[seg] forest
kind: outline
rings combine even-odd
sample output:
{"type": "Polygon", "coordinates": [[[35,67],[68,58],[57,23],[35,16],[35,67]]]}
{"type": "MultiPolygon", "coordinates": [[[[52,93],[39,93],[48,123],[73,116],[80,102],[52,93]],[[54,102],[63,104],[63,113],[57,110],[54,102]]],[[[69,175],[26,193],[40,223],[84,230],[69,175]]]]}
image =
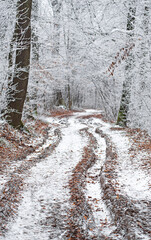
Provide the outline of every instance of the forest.
{"type": "Polygon", "coordinates": [[[56,106],[62,105],[68,109],[86,108],[101,109],[109,120],[116,121],[122,125],[144,129],[151,133],[150,122],[151,124],[151,96],[150,92],[151,88],[150,73],[151,52],[150,45],[151,24],[150,19],[150,0],[137,1],[133,0],[125,1],[92,1],[88,0],[78,1],[71,0],[37,1],[25,1],[25,6],[20,0],[16,3],[8,0],[6,1],[1,1],[1,29],[0,34],[1,59],[0,70],[1,74],[0,89],[0,107],[1,117],[5,116],[12,125],[21,126],[21,118],[27,118],[33,115],[40,115],[56,106]]]}
{"type": "Polygon", "coordinates": [[[133,240],[149,240],[151,236],[150,212],[151,204],[151,81],[151,4],[150,0],[27,0],[0,0],[0,54],[1,58],[0,65],[0,184],[1,197],[0,202],[0,240],[32,240],[36,239],[73,240],[133,240]]]}

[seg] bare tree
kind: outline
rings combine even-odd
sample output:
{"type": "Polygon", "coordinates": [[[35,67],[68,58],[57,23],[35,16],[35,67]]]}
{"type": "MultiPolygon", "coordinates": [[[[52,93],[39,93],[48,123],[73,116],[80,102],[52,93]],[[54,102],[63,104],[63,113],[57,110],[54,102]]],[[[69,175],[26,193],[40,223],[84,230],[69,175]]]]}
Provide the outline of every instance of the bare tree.
{"type": "MultiPolygon", "coordinates": [[[[130,53],[126,61],[125,74],[125,79],[123,83],[123,87],[122,94],[118,116],[117,124],[124,126],[128,125],[127,124],[127,119],[130,101],[130,90],[132,81],[132,77],[131,73],[133,68],[134,68],[134,57],[133,52],[130,52],[130,53]]],[[[130,3],[129,9],[127,17],[127,41],[128,47],[134,44],[133,40],[135,24],[136,5],[136,1],[134,0],[132,0],[130,3]]]]}
{"type": "Polygon", "coordinates": [[[52,7],[53,13],[53,21],[54,25],[52,26],[54,26],[53,33],[53,49],[52,53],[53,55],[57,55],[59,54],[60,42],[60,20],[61,22],[60,15],[62,5],[62,1],[56,0],[51,0],[52,7]]]}
{"type": "Polygon", "coordinates": [[[31,37],[31,18],[32,0],[18,0],[17,5],[16,22],[10,51],[9,61],[13,68],[11,75],[9,75],[8,83],[7,98],[7,108],[5,111],[5,117],[9,124],[16,128],[19,128],[23,126],[22,121],[21,121],[24,103],[26,97],[28,81],[29,76],[30,64],[30,59],[31,37]],[[12,60],[12,53],[15,58],[14,64],[12,60]],[[13,53],[11,52],[13,48],[13,53]]]}

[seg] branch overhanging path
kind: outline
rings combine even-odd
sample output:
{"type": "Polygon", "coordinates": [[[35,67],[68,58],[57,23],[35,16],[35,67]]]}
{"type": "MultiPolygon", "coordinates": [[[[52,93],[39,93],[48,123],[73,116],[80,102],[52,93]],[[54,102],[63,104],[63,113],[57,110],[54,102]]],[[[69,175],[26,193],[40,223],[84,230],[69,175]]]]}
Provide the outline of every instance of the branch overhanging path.
{"type": "Polygon", "coordinates": [[[51,138],[48,138],[44,146],[37,152],[28,157],[15,167],[8,169],[8,176],[1,191],[1,205],[2,215],[0,240],[20,240],[38,239],[40,240],[54,239],[72,240],[110,239],[118,240],[135,239],[150,240],[150,220],[151,194],[149,182],[150,180],[150,170],[143,165],[143,161],[150,156],[135,153],[135,158],[132,158],[132,140],[125,130],[103,120],[101,112],[96,110],[86,110],[86,111],[60,117],[49,117],[44,119],[54,128],[51,128],[51,138]],[[15,194],[18,190],[18,200],[15,194]],[[12,209],[14,203],[15,209],[13,213],[12,209]],[[17,208],[13,201],[17,202],[17,208]]]}

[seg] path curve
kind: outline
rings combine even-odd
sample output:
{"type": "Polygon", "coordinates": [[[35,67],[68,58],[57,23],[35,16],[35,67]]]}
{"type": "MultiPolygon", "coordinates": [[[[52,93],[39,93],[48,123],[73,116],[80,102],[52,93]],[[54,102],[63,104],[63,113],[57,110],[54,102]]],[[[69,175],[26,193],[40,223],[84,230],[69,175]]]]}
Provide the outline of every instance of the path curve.
{"type": "Polygon", "coordinates": [[[116,143],[116,135],[111,129],[115,126],[103,121],[100,111],[94,110],[86,110],[88,111],[78,113],[60,118],[53,117],[45,119],[50,125],[54,126],[51,137],[38,153],[29,157],[13,170],[9,171],[9,179],[2,190],[0,205],[2,215],[0,240],[46,240],[50,239],[55,240],[121,240],[139,240],[149,240],[150,228],[149,216],[150,201],[145,202],[141,201],[134,201],[118,188],[118,171],[121,160],[119,153],[123,156],[128,156],[128,145],[124,145],[126,150],[118,151],[118,143],[116,143]],[[142,207],[146,206],[143,213],[142,207]]]}

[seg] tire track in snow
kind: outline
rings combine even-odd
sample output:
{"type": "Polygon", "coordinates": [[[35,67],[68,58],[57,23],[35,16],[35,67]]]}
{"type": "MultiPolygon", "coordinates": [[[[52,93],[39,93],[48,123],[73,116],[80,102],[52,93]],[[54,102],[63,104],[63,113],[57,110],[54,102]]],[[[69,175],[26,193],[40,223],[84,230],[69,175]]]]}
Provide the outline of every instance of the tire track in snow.
{"type": "Polygon", "coordinates": [[[88,169],[95,163],[96,159],[95,155],[93,150],[97,147],[96,140],[92,134],[88,132],[87,128],[85,128],[80,130],[82,136],[83,132],[87,134],[89,138],[89,143],[88,141],[87,147],[84,148],[84,152],[82,158],[82,159],[76,166],[73,171],[72,177],[71,178],[69,182],[70,193],[71,197],[70,199],[73,207],[69,210],[69,218],[68,222],[69,226],[67,235],[68,239],[75,240],[84,240],[89,239],[89,229],[93,228],[94,227],[94,223],[93,214],[91,208],[86,199],[85,192],[84,194],[84,190],[86,183],[86,177],[88,169]]]}
{"type": "MultiPolygon", "coordinates": [[[[101,197],[101,192],[99,180],[100,173],[101,167],[101,163],[96,155],[98,143],[95,136],[94,138],[94,133],[91,132],[86,128],[80,131],[85,132],[89,138],[89,142],[86,148],[84,148],[84,152],[82,160],[79,162],[73,171],[72,177],[69,182],[72,206],[74,206],[70,209],[69,220],[69,229],[67,235],[68,239],[75,240],[90,240],[88,239],[100,240],[107,239],[106,236],[115,229],[112,225],[110,215],[101,197]],[[110,225],[102,221],[110,221],[110,225]],[[89,181],[93,178],[93,184],[89,181]],[[103,232],[106,224],[106,231],[103,232]],[[101,209],[98,210],[98,204],[101,209]],[[93,173],[96,176],[92,176],[93,173]],[[102,228],[100,227],[102,222],[102,228]],[[93,187],[95,183],[95,188],[93,187]],[[110,230],[107,229],[110,227],[110,230]]],[[[104,143],[99,141],[99,145],[104,143]]],[[[105,151],[105,149],[102,150],[105,151]]]]}
{"type": "Polygon", "coordinates": [[[66,239],[65,235],[67,228],[67,221],[68,210],[70,207],[69,199],[70,197],[69,191],[66,187],[68,183],[72,170],[81,159],[82,154],[84,146],[88,143],[86,138],[82,138],[78,131],[84,126],[78,122],[76,122],[74,117],[71,117],[68,122],[68,126],[62,126],[62,139],[51,155],[47,157],[30,169],[30,173],[29,177],[25,180],[26,188],[26,192],[24,189],[23,199],[18,209],[18,215],[10,223],[8,227],[11,228],[6,235],[2,240],[12,240],[12,235],[14,240],[28,240],[30,239],[35,240],[52,239],[57,240],[61,239],[66,239]]]}
{"type": "Polygon", "coordinates": [[[100,119],[95,118],[95,116],[90,115],[90,119],[89,116],[85,115],[80,121],[86,126],[88,127],[89,131],[89,132],[95,139],[96,144],[93,149],[93,144],[92,147],[93,151],[95,155],[95,162],[89,168],[87,171],[86,177],[85,182],[86,180],[85,187],[85,195],[89,208],[91,208],[91,212],[93,221],[88,219],[88,221],[92,222],[91,227],[89,226],[87,230],[88,231],[86,239],[90,239],[101,240],[105,239],[112,240],[114,236],[116,240],[117,238],[116,234],[114,234],[116,227],[112,219],[112,217],[105,203],[104,198],[103,191],[100,184],[100,177],[102,166],[104,165],[106,158],[106,143],[105,139],[99,136],[96,132],[96,127],[101,124],[100,123],[100,119]]]}
{"type": "MultiPolygon", "coordinates": [[[[9,230],[5,237],[0,238],[2,240],[46,240],[50,239],[55,240],[102,240],[107,239],[122,240],[143,239],[137,237],[131,229],[135,215],[139,217],[132,200],[129,205],[129,199],[124,196],[117,194],[116,190],[112,184],[112,179],[115,178],[113,169],[110,169],[111,162],[116,162],[116,149],[110,147],[110,138],[107,142],[107,149],[106,156],[102,157],[102,164],[99,160],[97,147],[106,144],[100,141],[94,132],[93,126],[89,126],[89,122],[85,119],[82,123],[74,117],[71,117],[68,121],[63,123],[62,128],[62,139],[55,148],[52,154],[49,153],[49,146],[45,154],[36,163],[36,158],[34,164],[30,170],[30,177],[24,180],[26,175],[18,171],[20,169],[27,173],[29,169],[26,165],[21,165],[23,169],[18,168],[18,170],[14,172],[16,181],[8,190],[6,187],[6,193],[8,193],[12,187],[13,194],[11,199],[6,199],[9,203],[8,207],[1,206],[7,211],[15,209],[12,203],[16,198],[16,204],[19,197],[15,197],[17,189],[21,192],[26,185],[26,190],[23,195],[23,200],[18,208],[18,212],[8,226],[3,226],[9,230]],[[101,175],[101,186],[99,186],[100,169],[103,164],[101,175]],[[89,129],[80,130],[85,124],[89,129]],[[65,187],[70,183],[70,188],[65,187]],[[114,226],[112,226],[112,217],[113,219],[114,226]],[[108,207],[109,212],[107,211],[106,206],[108,207]],[[114,230],[116,224],[117,229],[114,230]]],[[[103,122],[94,120],[92,124],[97,125],[103,122]]],[[[97,130],[101,134],[103,138],[106,138],[105,134],[97,130]]],[[[105,145],[103,149],[105,156],[105,145]]],[[[135,225],[139,222],[134,221],[135,225]]],[[[143,218],[142,223],[146,221],[143,218]]],[[[147,239],[144,236],[143,240],[147,239]]]]}
{"type": "Polygon", "coordinates": [[[93,212],[94,219],[95,223],[95,228],[91,231],[89,231],[89,235],[92,236],[94,231],[97,240],[104,239],[113,239],[109,237],[115,229],[116,229],[116,227],[113,223],[112,217],[111,216],[109,210],[108,210],[103,198],[103,192],[100,183],[100,178],[101,170],[105,162],[106,152],[106,143],[104,139],[100,137],[96,132],[95,134],[95,119],[92,119],[88,121],[87,125],[90,124],[89,126],[91,131],[97,140],[98,146],[95,150],[96,157],[96,161],[94,165],[88,170],[86,182],[86,195],[88,202],[90,205],[93,212]]]}

